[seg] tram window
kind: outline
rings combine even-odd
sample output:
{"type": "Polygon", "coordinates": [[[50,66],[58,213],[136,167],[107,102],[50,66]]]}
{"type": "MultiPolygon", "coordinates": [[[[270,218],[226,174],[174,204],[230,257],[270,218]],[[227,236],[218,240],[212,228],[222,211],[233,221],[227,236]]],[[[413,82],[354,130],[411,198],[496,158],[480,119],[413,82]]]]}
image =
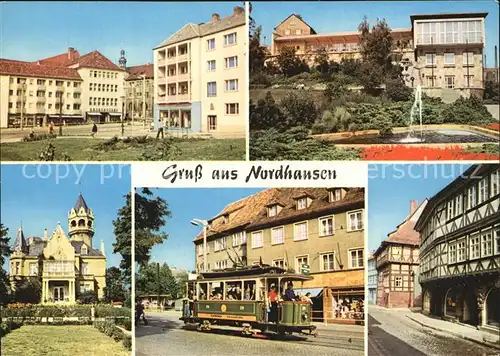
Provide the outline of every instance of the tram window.
{"type": "Polygon", "coordinates": [[[208,287],[207,283],[199,283],[198,286],[198,292],[199,300],[207,300],[208,292],[208,287]]]}
{"type": "Polygon", "coordinates": [[[210,283],[210,300],[223,300],[223,286],[221,282],[214,282],[210,283]]]}
{"type": "Polygon", "coordinates": [[[226,294],[225,299],[230,300],[241,300],[242,298],[241,281],[236,281],[232,282],[226,282],[226,294]]]}
{"type": "Polygon", "coordinates": [[[256,300],[256,286],[255,281],[245,281],[244,284],[244,300],[256,300]]]}

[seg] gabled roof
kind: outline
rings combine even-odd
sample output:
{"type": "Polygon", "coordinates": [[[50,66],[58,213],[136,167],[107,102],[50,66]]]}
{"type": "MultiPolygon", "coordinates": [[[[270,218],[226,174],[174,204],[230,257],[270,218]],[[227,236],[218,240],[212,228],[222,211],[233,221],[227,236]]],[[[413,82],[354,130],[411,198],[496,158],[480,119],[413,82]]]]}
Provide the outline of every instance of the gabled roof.
{"type": "Polygon", "coordinates": [[[29,77],[63,79],[68,79],[81,81],[82,79],[76,70],[71,68],[28,62],[18,61],[7,59],[0,59],[0,75],[11,75],[29,77]]]}
{"type": "Polygon", "coordinates": [[[28,250],[22,227],[19,227],[17,234],[16,239],[13,246],[13,251],[20,251],[24,252],[28,251],[28,250]]]}
{"type": "Polygon", "coordinates": [[[72,64],[80,57],[80,53],[72,48],[68,48],[68,52],[64,53],[54,56],[38,60],[39,64],[45,64],[55,66],[62,66],[66,67],[72,64]]]}
{"type": "Polygon", "coordinates": [[[293,13],[291,14],[277,25],[274,29],[276,30],[279,26],[293,16],[294,16],[304,23],[304,24],[310,28],[311,32],[311,34],[316,34],[316,31],[306,22],[305,21],[302,17],[302,16],[298,14],[293,13]]]}
{"type": "Polygon", "coordinates": [[[90,211],[81,193],[78,196],[74,206],[75,211],[78,212],[82,206],[87,213],[90,211]]]}
{"type": "Polygon", "coordinates": [[[121,68],[114,63],[98,51],[95,50],[82,56],[81,56],[72,63],[70,65],[75,68],[93,68],[100,69],[117,70],[121,71],[125,70],[121,68]]]}
{"type": "Polygon", "coordinates": [[[166,40],[165,40],[157,46],[154,49],[166,46],[171,44],[188,40],[199,36],[198,25],[192,24],[193,23],[188,23],[179,30],[173,34],[166,40]]]}
{"type": "Polygon", "coordinates": [[[146,78],[154,78],[154,65],[149,63],[141,65],[128,67],[127,66],[126,70],[129,75],[126,80],[134,80],[143,79],[140,77],[144,74],[146,78]]]}
{"type": "Polygon", "coordinates": [[[74,249],[76,254],[81,254],[81,249],[83,245],[87,246],[87,251],[88,251],[86,256],[103,256],[103,255],[100,250],[96,249],[93,248],[84,242],[82,241],[70,241],[70,242],[74,249]]]}

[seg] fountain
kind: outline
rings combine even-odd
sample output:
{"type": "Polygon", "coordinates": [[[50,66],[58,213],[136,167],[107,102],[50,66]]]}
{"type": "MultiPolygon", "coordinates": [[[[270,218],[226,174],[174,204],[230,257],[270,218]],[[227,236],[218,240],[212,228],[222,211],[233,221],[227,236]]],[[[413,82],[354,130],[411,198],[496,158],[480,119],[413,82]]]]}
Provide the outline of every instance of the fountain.
{"type": "Polygon", "coordinates": [[[403,143],[413,143],[424,142],[423,137],[422,114],[422,93],[421,86],[417,85],[415,92],[415,96],[413,104],[411,108],[410,117],[410,122],[408,128],[408,133],[407,137],[401,139],[400,142],[403,143]],[[413,126],[413,122],[414,116],[417,112],[418,109],[419,120],[420,126],[420,138],[415,136],[415,131],[412,126],[413,126]]]}

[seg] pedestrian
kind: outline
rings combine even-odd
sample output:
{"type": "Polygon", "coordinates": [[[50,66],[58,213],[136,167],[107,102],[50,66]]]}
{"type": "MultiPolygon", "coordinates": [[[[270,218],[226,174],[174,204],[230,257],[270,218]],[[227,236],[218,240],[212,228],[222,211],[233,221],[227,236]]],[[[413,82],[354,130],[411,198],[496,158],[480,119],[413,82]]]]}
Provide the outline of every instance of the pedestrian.
{"type": "Polygon", "coordinates": [[[52,135],[54,134],[54,124],[52,120],[49,125],[49,134],[52,135]]]}
{"type": "Polygon", "coordinates": [[[97,135],[98,129],[98,128],[95,122],[94,123],[92,129],[92,131],[91,136],[94,137],[95,137],[96,133],[97,135]]]}
{"type": "Polygon", "coordinates": [[[161,133],[161,137],[163,140],[164,136],[164,122],[162,118],[160,118],[158,122],[158,130],[157,134],[156,139],[158,139],[161,133]]]}

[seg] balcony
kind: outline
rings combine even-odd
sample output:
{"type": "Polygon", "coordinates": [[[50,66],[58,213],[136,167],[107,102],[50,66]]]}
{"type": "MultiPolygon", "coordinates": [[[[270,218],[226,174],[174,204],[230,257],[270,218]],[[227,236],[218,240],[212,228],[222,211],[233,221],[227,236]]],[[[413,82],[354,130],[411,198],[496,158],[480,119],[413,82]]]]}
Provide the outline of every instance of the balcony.
{"type": "Polygon", "coordinates": [[[75,272],[74,261],[68,261],[59,260],[55,261],[43,261],[43,277],[52,277],[71,278],[75,278],[75,272]]]}
{"type": "Polygon", "coordinates": [[[80,87],[73,87],[73,92],[77,93],[81,93],[82,92],[82,88],[80,87]]]}
{"type": "Polygon", "coordinates": [[[73,98],[74,103],[77,104],[81,104],[82,101],[80,97],[78,98],[73,98]]]}
{"type": "Polygon", "coordinates": [[[36,102],[39,103],[45,103],[46,101],[46,100],[45,96],[37,96],[36,98],[36,102]]]}
{"type": "Polygon", "coordinates": [[[166,84],[166,77],[164,76],[158,76],[157,84],[159,85],[166,84]]]}
{"type": "Polygon", "coordinates": [[[186,52],[185,54],[179,55],[177,58],[177,62],[184,62],[188,60],[189,58],[188,59],[188,55],[186,52]]]}
{"type": "Polygon", "coordinates": [[[166,63],[166,59],[164,58],[158,58],[157,63],[158,67],[165,66],[166,63]]]}
{"type": "Polygon", "coordinates": [[[180,82],[188,81],[190,76],[189,73],[182,73],[184,74],[179,74],[177,77],[177,81],[180,82]]]}
{"type": "Polygon", "coordinates": [[[166,63],[169,64],[175,64],[177,59],[177,56],[169,56],[168,58],[167,56],[166,63]]]}
{"type": "Polygon", "coordinates": [[[190,99],[190,94],[179,94],[178,96],[177,94],[177,100],[175,101],[189,101],[190,99]]]}

